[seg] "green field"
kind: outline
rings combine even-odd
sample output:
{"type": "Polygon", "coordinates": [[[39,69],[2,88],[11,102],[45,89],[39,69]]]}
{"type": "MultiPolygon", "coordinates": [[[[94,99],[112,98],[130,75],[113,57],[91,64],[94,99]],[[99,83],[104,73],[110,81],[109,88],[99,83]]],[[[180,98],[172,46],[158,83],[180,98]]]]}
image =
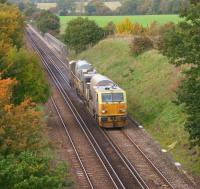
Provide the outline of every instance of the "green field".
{"type": "Polygon", "coordinates": [[[127,93],[129,114],[133,116],[138,122],[144,125],[144,126],[153,137],[160,142],[161,146],[169,151],[173,156],[175,160],[181,162],[184,168],[190,172],[200,175],[200,161],[199,157],[200,153],[200,149],[189,149],[188,135],[185,131],[183,125],[185,121],[185,116],[182,112],[182,107],[171,102],[176,99],[175,91],[179,83],[181,77],[182,77],[179,69],[168,63],[168,59],[154,50],[149,51],[137,57],[130,55],[129,50],[129,42],[121,39],[109,39],[109,38],[102,41],[94,47],[72,58],[77,59],[85,59],[92,63],[99,72],[111,78],[124,89],[125,89],[127,93]]]}
{"type": "MultiPolygon", "coordinates": [[[[180,19],[181,18],[177,15],[141,15],[137,16],[88,16],[89,19],[93,20],[100,26],[104,26],[109,22],[111,21],[115,23],[116,24],[125,19],[125,18],[129,18],[132,22],[137,22],[143,25],[143,26],[147,26],[150,23],[154,21],[156,21],[161,24],[172,21],[172,22],[177,23],[180,19]]],[[[62,33],[67,25],[68,22],[73,19],[77,17],[78,16],[60,16],[61,26],[61,33],[62,33]]]]}

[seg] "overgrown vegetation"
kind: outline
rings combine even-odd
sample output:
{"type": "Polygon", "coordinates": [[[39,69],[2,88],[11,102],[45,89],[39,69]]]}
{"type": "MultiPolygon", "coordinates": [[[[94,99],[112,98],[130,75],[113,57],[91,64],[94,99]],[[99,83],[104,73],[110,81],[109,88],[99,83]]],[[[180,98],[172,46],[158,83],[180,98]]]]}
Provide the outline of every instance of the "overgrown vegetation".
{"type": "Polygon", "coordinates": [[[52,156],[47,155],[50,150],[44,138],[45,121],[43,113],[35,102],[46,102],[48,99],[48,87],[44,80],[42,69],[39,67],[38,60],[34,55],[22,48],[23,46],[23,34],[24,28],[23,19],[18,9],[13,6],[5,4],[0,4],[0,89],[0,187],[4,189],[31,189],[60,189],[68,185],[65,181],[69,180],[68,170],[65,164],[56,162],[53,165],[52,156]],[[12,104],[14,100],[16,104],[12,104]]]}
{"type": "Polygon", "coordinates": [[[64,39],[67,44],[71,48],[77,53],[78,53],[86,49],[87,47],[92,46],[95,44],[104,37],[104,30],[97,25],[94,21],[91,21],[86,18],[84,18],[78,17],[78,18],[73,20],[69,22],[64,35],[64,39]]]}
{"type": "Polygon", "coordinates": [[[165,35],[164,42],[163,51],[164,55],[168,56],[171,63],[175,64],[177,66],[184,65],[188,65],[186,70],[184,71],[185,79],[181,84],[178,91],[178,102],[184,105],[184,109],[188,116],[185,125],[186,130],[189,132],[192,145],[200,145],[200,95],[199,97],[200,91],[200,45],[199,47],[200,41],[200,37],[199,33],[200,29],[200,0],[195,0],[191,2],[190,8],[184,10],[181,15],[185,20],[179,23],[177,27],[173,30],[169,32],[165,35]]]}

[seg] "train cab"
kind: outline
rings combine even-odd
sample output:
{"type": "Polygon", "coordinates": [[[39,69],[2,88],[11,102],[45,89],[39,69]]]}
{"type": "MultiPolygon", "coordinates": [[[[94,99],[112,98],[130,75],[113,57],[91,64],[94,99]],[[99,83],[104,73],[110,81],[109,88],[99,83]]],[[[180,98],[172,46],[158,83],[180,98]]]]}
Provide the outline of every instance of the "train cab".
{"type": "Polygon", "coordinates": [[[96,74],[91,80],[91,84],[92,102],[91,107],[94,107],[93,108],[92,112],[100,127],[111,128],[117,128],[124,127],[127,123],[127,110],[126,93],[124,90],[119,87],[112,81],[106,77],[99,74],[96,74]]]}

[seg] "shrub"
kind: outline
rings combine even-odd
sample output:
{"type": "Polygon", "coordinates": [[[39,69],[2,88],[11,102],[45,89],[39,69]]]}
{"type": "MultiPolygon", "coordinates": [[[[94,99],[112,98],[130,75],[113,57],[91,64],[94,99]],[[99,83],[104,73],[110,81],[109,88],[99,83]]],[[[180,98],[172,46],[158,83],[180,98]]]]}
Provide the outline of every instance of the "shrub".
{"type": "Polygon", "coordinates": [[[146,29],[146,34],[150,36],[157,36],[161,34],[162,28],[162,26],[157,22],[155,21],[151,23],[146,29]]]}
{"type": "Polygon", "coordinates": [[[115,30],[115,25],[112,21],[108,23],[104,28],[106,35],[110,35],[114,34],[115,30]]]}
{"type": "Polygon", "coordinates": [[[152,48],[153,48],[153,43],[151,39],[145,35],[139,35],[141,36],[134,37],[134,38],[131,44],[130,45],[131,54],[138,55],[152,48]]]}
{"type": "Polygon", "coordinates": [[[121,34],[132,34],[133,32],[134,26],[132,22],[127,18],[121,22],[120,23],[116,25],[116,33],[121,34]]]}
{"type": "Polygon", "coordinates": [[[144,29],[143,28],[140,24],[136,23],[134,23],[133,26],[132,34],[136,35],[139,34],[143,33],[144,29]]]}

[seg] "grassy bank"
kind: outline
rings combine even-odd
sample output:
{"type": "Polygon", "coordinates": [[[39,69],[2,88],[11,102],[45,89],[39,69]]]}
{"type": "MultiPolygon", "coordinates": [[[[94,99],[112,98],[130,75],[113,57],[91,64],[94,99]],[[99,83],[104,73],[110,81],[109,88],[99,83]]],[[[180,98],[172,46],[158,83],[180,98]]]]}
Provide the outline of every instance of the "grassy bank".
{"type": "Polygon", "coordinates": [[[77,59],[85,59],[92,63],[99,72],[106,75],[114,80],[119,85],[127,91],[129,113],[148,130],[155,139],[159,141],[162,147],[168,149],[173,156],[175,160],[181,162],[186,169],[200,176],[200,167],[199,150],[197,149],[189,150],[188,136],[183,127],[185,116],[181,111],[182,107],[174,104],[170,101],[175,100],[175,90],[177,87],[181,77],[179,69],[169,64],[167,59],[154,50],[147,52],[137,57],[130,55],[129,51],[128,42],[120,39],[107,39],[102,41],[94,47],[78,55],[77,59]]]}
{"type": "MultiPolygon", "coordinates": [[[[149,24],[154,21],[156,21],[161,24],[172,21],[172,22],[177,23],[180,19],[181,18],[177,15],[140,15],[136,16],[86,16],[90,19],[95,21],[98,25],[103,27],[104,26],[109,22],[111,21],[116,24],[120,22],[126,18],[128,18],[133,22],[137,22],[143,25],[143,26],[147,26],[149,24]]],[[[60,16],[61,28],[61,32],[63,32],[66,27],[68,22],[73,19],[77,17],[78,16],[60,16]]]]}

